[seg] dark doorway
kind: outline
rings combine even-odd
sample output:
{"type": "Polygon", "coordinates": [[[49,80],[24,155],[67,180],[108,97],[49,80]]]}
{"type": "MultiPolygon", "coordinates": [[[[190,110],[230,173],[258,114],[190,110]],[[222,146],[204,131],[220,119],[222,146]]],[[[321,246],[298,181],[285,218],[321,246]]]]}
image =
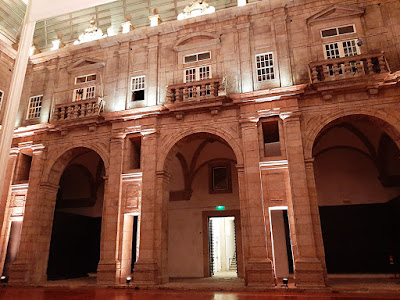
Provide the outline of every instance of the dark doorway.
{"type": "Polygon", "coordinates": [[[65,170],[60,180],[60,187],[58,192],[53,224],[47,273],[48,280],[54,280],[85,277],[95,274],[100,257],[100,249],[101,217],[104,192],[104,170],[103,161],[95,152],[91,151],[83,153],[71,161],[65,170]]]}

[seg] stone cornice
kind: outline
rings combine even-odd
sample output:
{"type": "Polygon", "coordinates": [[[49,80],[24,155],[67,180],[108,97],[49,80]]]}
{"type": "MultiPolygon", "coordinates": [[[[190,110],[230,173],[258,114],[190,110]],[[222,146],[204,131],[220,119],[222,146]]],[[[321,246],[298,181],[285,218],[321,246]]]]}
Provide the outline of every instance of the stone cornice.
{"type": "Polygon", "coordinates": [[[5,54],[12,59],[15,59],[17,54],[17,52],[16,50],[11,47],[13,46],[8,45],[8,44],[1,40],[0,41],[0,52],[4,53],[5,54]]]}

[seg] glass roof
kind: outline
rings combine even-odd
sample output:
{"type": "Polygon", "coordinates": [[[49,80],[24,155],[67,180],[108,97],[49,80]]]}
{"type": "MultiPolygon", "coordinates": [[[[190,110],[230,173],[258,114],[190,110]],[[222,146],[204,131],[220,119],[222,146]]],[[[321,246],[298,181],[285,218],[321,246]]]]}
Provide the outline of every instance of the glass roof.
{"type": "MultiPolygon", "coordinates": [[[[34,38],[38,43],[38,48],[51,48],[52,42],[57,39],[57,32],[63,35],[62,41],[66,43],[76,40],[81,33],[89,26],[90,19],[94,18],[97,22],[97,26],[110,35],[115,35],[121,32],[121,23],[126,20],[125,15],[131,15],[131,21],[135,28],[143,27],[149,25],[148,15],[156,8],[163,22],[176,20],[179,13],[183,11],[184,7],[190,4],[192,0],[118,0],[113,2],[63,15],[49,19],[37,22],[35,31],[34,38]]],[[[22,0],[0,0],[0,30],[2,30],[15,39],[19,38],[18,37],[26,6],[22,0]]],[[[208,0],[209,5],[214,7],[218,10],[238,5],[236,0],[208,0]]],[[[248,0],[249,3],[261,1],[262,0],[248,0]]]]}

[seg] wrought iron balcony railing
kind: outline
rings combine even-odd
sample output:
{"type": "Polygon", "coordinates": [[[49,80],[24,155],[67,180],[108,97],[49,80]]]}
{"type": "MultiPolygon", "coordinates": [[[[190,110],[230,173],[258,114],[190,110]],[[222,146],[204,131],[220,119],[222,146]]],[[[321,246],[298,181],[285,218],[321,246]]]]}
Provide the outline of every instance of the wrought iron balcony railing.
{"type": "Polygon", "coordinates": [[[311,83],[316,83],[333,81],[342,79],[346,79],[368,75],[386,73],[391,72],[382,52],[378,53],[372,53],[326,60],[322,61],[312,62],[309,65],[311,83]]]}

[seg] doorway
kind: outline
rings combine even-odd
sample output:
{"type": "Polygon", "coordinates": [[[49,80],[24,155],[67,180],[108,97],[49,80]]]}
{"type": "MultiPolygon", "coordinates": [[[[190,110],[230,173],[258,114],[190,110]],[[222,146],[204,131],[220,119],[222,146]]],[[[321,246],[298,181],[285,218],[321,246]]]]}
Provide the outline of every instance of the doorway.
{"type": "Polygon", "coordinates": [[[272,247],[274,268],[275,272],[275,276],[278,280],[289,277],[290,274],[293,274],[293,260],[292,245],[290,235],[290,229],[289,224],[287,207],[270,207],[269,210],[270,214],[270,218],[272,238],[272,247]]]}
{"type": "Polygon", "coordinates": [[[209,268],[210,272],[210,277],[237,277],[237,259],[236,244],[235,221],[235,216],[229,216],[227,217],[210,217],[208,220],[209,260],[210,264],[209,268]]]}

